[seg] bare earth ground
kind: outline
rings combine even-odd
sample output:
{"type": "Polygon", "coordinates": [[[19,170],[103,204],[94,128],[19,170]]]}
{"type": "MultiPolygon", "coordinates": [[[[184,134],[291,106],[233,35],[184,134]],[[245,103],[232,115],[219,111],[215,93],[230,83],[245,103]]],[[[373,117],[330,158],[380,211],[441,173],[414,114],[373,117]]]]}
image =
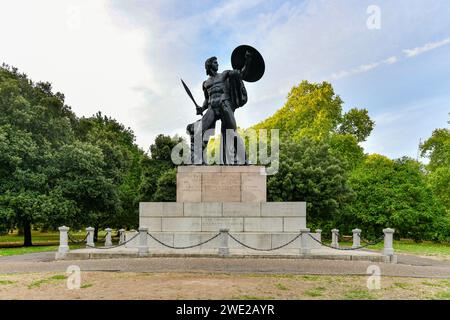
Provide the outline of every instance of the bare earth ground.
{"type": "Polygon", "coordinates": [[[368,290],[366,286],[367,277],[363,276],[282,275],[234,274],[155,273],[103,272],[82,272],[81,289],[68,290],[66,284],[67,280],[63,274],[51,272],[47,273],[16,274],[0,275],[0,299],[183,299],[336,299],[450,299],[450,279],[434,279],[391,277],[382,277],[380,290],[368,290]]]}
{"type": "Polygon", "coordinates": [[[0,299],[213,299],[217,300],[222,299],[450,299],[450,261],[432,259],[411,255],[399,255],[399,264],[377,263],[362,261],[347,261],[284,259],[232,259],[210,258],[157,258],[54,261],[54,253],[35,253],[21,256],[0,257],[0,299]],[[81,270],[81,289],[68,290],[66,270],[69,265],[78,265],[81,270]],[[381,290],[367,290],[367,268],[371,265],[379,266],[381,273],[381,290]]]}

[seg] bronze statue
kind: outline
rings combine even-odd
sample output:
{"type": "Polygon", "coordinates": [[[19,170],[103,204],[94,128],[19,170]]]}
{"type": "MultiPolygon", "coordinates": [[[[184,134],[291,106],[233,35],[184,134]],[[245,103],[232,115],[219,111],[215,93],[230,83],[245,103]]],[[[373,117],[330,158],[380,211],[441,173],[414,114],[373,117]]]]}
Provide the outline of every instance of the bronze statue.
{"type": "Polygon", "coordinates": [[[221,147],[220,164],[236,165],[237,164],[248,164],[243,141],[236,132],[237,128],[234,112],[237,108],[242,107],[248,101],[247,93],[243,81],[254,82],[259,80],[264,73],[265,65],[262,57],[257,50],[249,46],[244,45],[238,47],[234,50],[231,58],[232,62],[233,70],[228,70],[218,73],[218,62],[216,57],[212,57],[206,60],[205,64],[206,74],[210,77],[203,83],[204,101],[202,106],[197,105],[190,91],[184,82],[181,80],[188,94],[196,106],[197,114],[202,115],[201,119],[187,126],[187,132],[191,138],[191,160],[192,164],[206,164],[205,151],[210,137],[214,134],[213,130],[217,120],[221,120],[222,125],[221,136],[221,147]],[[197,139],[201,139],[200,143],[197,139]]]}

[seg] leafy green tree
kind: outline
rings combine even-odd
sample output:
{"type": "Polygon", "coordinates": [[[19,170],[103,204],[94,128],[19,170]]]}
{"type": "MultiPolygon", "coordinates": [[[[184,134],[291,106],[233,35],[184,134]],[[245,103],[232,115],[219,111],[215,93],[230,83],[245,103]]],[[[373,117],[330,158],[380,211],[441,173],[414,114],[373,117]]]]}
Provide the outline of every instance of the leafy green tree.
{"type": "Polygon", "coordinates": [[[80,211],[81,215],[68,223],[72,225],[81,225],[92,224],[99,226],[101,221],[105,220],[104,214],[108,217],[112,217],[113,213],[117,211],[117,207],[120,203],[113,177],[108,174],[106,161],[101,149],[97,146],[84,142],[77,141],[76,143],[64,145],[59,153],[54,158],[55,168],[53,180],[55,188],[60,189],[64,198],[71,200],[76,203],[80,211]]]}
{"type": "Polygon", "coordinates": [[[24,245],[32,245],[31,236],[31,227],[55,228],[63,224],[79,227],[91,224],[97,227],[108,226],[121,226],[125,223],[137,222],[137,202],[139,198],[139,186],[141,179],[141,161],[147,156],[135,145],[133,132],[116,121],[98,114],[94,117],[78,119],[64,102],[64,95],[60,93],[53,93],[50,83],[42,82],[34,83],[14,68],[3,66],[0,71],[0,230],[19,228],[24,230],[24,245]]]}
{"type": "Polygon", "coordinates": [[[380,235],[382,229],[388,227],[396,228],[396,237],[412,238],[417,241],[424,239],[440,239],[445,238],[447,229],[442,207],[427,184],[419,163],[411,159],[403,158],[394,161],[380,155],[374,154],[369,156],[364,160],[363,164],[352,172],[349,182],[356,195],[356,199],[348,207],[347,214],[343,216],[342,225],[361,228],[366,236],[373,237],[380,235]]]}
{"type": "Polygon", "coordinates": [[[422,157],[429,157],[430,161],[428,167],[429,171],[433,171],[438,168],[445,167],[450,167],[450,129],[437,129],[433,131],[432,136],[419,146],[421,153],[422,157]]]}
{"type": "Polygon", "coordinates": [[[366,140],[372,131],[375,123],[370,118],[366,109],[359,109],[353,108],[343,115],[338,131],[339,133],[344,134],[349,134],[355,136],[358,142],[362,142],[366,140]]]}
{"type": "Polygon", "coordinates": [[[159,202],[176,202],[176,174],[177,172],[175,167],[166,171],[158,178],[156,191],[153,197],[153,200],[159,202]]]}
{"type": "Polygon", "coordinates": [[[139,187],[141,176],[141,161],[147,157],[144,153],[135,143],[135,136],[133,132],[130,128],[125,128],[122,124],[111,118],[103,115],[99,112],[95,116],[88,118],[81,118],[77,124],[76,129],[76,133],[80,140],[91,143],[101,149],[105,162],[103,169],[106,176],[110,178],[116,190],[118,199],[113,211],[110,209],[106,212],[99,213],[95,222],[96,234],[100,228],[109,227],[121,228],[124,227],[137,227],[138,223],[138,213],[139,187]]]}
{"type": "MultiPolygon", "coordinates": [[[[165,173],[175,168],[175,164],[171,161],[171,153],[173,148],[179,143],[183,141],[183,138],[177,136],[173,137],[162,135],[158,135],[155,140],[154,144],[151,145],[150,150],[151,154],[149,159],[143,159],[142,164],[142,175],[140,187],[140,201],[159,201],[155,199],[168,198],[176,198],[176,190],[171,189],[172,195],[167,197],[161,195],[162,189],[156,197],[156,193],[158,188],[158,183],[161,176],[165,173]]],[[[172,177],[172,184],[176,184],[176,176],[169,174],[163,178],[166,184],[168,178],[172,177]]]]}
{"type": "Polygon", "coordinates": [[[357,139],[354,135],[350,134],[334,134],[330,136],[327,142],[330,147],[330,151],[334,156],[339,158],[343,163],[343,165],[347,172],[349,172],[358,166],[363,160],[365,156],[363,148],[359,145],[357,139]]]}
{"type": "Polygon", "coordinates": [[[280,140],[289,139],[298,141],[303,137],[307,137],[316,141],[321,141],[328,144],[334,156],[338,157],[342,160],[347,171],[357,166],[363,159],[364,153],[358,143],[367,139],[374,127],[374,123],[370,118],[367,110],[353,108],[343,115],[342,108],[343,101],[334,91],[333,87],[328,82],[316,83],[311,83],[303,81],[297,86],[292,88],[287,98],[286,104],[273,115],[252,128],[257,130],[262,129],[280,129],[280,140]]]}
{"type": "MultiPolygon", "coordinates": [[[[54,170],[52,159],[62,145],[73,142],[73,133],[71,125],[76,117],[64,103],[64,97],[61,93],[52,94],[50,83],[33,83],[23,74],[19,74],[16,69],[3,66],[0,70],[0,143],[1,153],[0,160],[2,164],[0,171],[0,220],[10,228],[21,227],[24,231],[24,246],[32,246],[31,231],[32,224],[47,219],[44,213],[45,204],[51,202],[56,203],[53,198],[59,195],[49,188],[49,178],[54,170]]],[[[72,205],[68,202],[62,201],[56,211],[60,213],[72,205]]]]}
{"type": "Polygon", "coordinates": [[[299,142],[285,141],[280,145],[279,169],[278,173],[268,177],[268,201],[307,201],[307,220],[311,227],[321,227],[325,230],[331,229],[334,223],[342,213],[345,206],[352,198],[353,194],[347,183],[347,177],[342,163],[338,158],[334,157],[325,143],[311,140],[311,139],[304,137],[299,142]]]}
{"type": "Polygon", "coordinates": [[[302,81],[299,86],[293,87],[288,95],[285,105],[281,108],[272,116],[252,128],[257,129],[279,129],[282,136],[286,136],[294,140],[297,140],[305,136],[315,140],[323,140],[329,137],[330,134],[335,131],[342,118],[342,104],[343,102],[339,96],[335,94],[331,84],[324,82],[319,84],[302,81]]]}
{"type": "Polygon", "coordinates": [[[437,129],[433,131],[432,136],[419,146],[420,147],[421,155],[430,159],[429,163],[426,168],[428,169],[428,181],[435,194],[442,202],[446,208],[447,216],[450,216],[450,136],[450,130],[443,128],[441,129],[437,129]]]}

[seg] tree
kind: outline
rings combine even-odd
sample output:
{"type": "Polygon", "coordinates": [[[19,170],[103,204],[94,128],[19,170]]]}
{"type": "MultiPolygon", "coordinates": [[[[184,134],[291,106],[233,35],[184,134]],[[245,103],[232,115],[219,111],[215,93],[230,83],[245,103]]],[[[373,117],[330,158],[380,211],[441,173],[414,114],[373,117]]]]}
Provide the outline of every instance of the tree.
{"type": "Polygon", "coordinates": [[[319,84],[302,81],[299,86],[293,87],[287,97],[287,101],[283,107],[276,111],[274,115],[253,127],[255,129],[279,129],[281,135],[297,140],[305,136],[315,140],[323,140],[329,137],[330,134],[335,131],[342,118],[342,101],[340,97],[335,94],[331,84],[324,82],[319,84]]]}
{"type": "Polygon", "coordinates": [[[362,142],[365,141],[372,131],[375,123],[370,118],[366,109],[359,109],[353,108],[348,111],[343,117],[339,127],[338,132],[342,134],[349,134],[355,136],[358,142],[362,142]]]}
{"type": "Polygon", "coordinates": [[[177,172],[175,168],[174,169],[170,169],[166,171],[158,178],[156,191],[153,197],[153,200],[159,202],[176,202],[176,174],[177,172]]]}
{"type": "Polygon", "coordinates": [[[427,166],[430,171],[433,171],[441,167],[450,167],[450,129],[437,129],[433,131],[432,136],[419,146],[421,153],[422,157],[429,157],[430,161],[428,166],[427,166]]]}
{"type": "Polygon", "coordinates": [[[252,129],[280,129],[280,139],[290,139],[298,142],[303,136],[316,141],[321,141],[328,144],[332,153],[343,161],[346,169],[351,170],[363,160],[363,149],[357,144],[367,139],[374,127],[374,123],[370,118],[366,109],[351,109],[346,113],[342,114],[342,106],[343,102],[339,96],[335,94],[333,87],[325,81],[319,84],[303,81],[297,86],[292,88],[287,98],[285,105],[264,121],[252,127],[252,129]]]}
{"type": "MultiPolygon", "coordinates": [[[[141,162],[142,168],[142,175],[140,187],[140,201],[159,201],[155,199],[168,198],[161,195],[162,189],[156,197],[156,194],[158,187],[158,183],[164,183],[158,180],[165,174],[165,173],[175,168],[175,166],[171,159],[171,154],[172,150],[178,143],[183,142],[182,138],[177,136],[173,137],[162,135],[158,135],[155,140],[154,144],[151,145],[150,150],[151,154],[150,159],[145,159],[141,162]]],[[[165,184],[169,182],[166,180],[171,178],[174,180],[170,184],[176,184],[176,175],[168,173],[163,179],[165,184]]]]}
{"type": "Polygon", "coordinates": [[[447,213],[447,217],[450,217],[450,137],[450,130],[443,128],[441,129],[437,129],[433,131],[432,136],[419,146],[422,156],[430,159],[429,163],[426,167],[428,172],[427,173],[428,181],[435,195],[439,198],[446,208],[447,213]]]}
{"type": "Polygon", "coordinates": [[[366,236],[373,237],[379,236],[383,228],[390,227],[395,228],[397,237],[404,237],[416,240],[445,238],[446,226],[447,222],[444,220],[443,209],[427,184],[419,163],[409,158],[404,158],[396,160],[392,160],[380,155],[374,154],[369,156],[364,160],[363,164],[352,172],[349,182],[356,195],[356,199],[349,205],[347,213],[343,218],[342,224],[361,228],[366,236]]]}
{"type": "MultiPolygon", "coordinates": [[[[75,117],[70,108],[64,105],[64,97],[61,93],[53,94],[49,83],[39,83],[35,84],[27,78],[26,74],[19,74],[16,69],[3,66],[0,70],[0,146],[1,150],[0,161],[2,165],[0,171],[0,221],[7,224],[9,228],[22,227],[24,231],[24,246],[32,246],[31,227],[33,223],[41,222],[48,218],[45,214],[44,205],[52,201],[59,195],[49,188],[49,177],[54,170],[52,158],[62,145],[73,142],[73,133],[71,124],[75,117]]],[[[59,209],[67,208],[71,206],[69,202],[61,201],[59,209]]]]}
{"type": "Polygon", "coordinates": [[[333,224],[343,212],[343,208],[352,197],[352,192],[347,183],[347,178],[342,162],[331,154],[329,148],[325,143],[314,141],[308,138],[304,137],[298,143],[285,140],[280,146],[279,169],[278,173],[268,177],[268,201],[307,201],[307,206],[308,222],[313,226],[319,226],[327,230],[332,228],[333,224]]]}
{"type": "Polygon", "coordinates": [[[24,229],[24,245],[32,245],[31,236],[31,225],[52,228],[65,224],[78,228],[83,225],[92,224],[98,228],[105,225],[119,227],[126,223],[137,223],[137,202],[139,198],[138,188],[141,180],[140,164],[146,156],[134,143],[134,133],[113,119],[103,116],[99,113],[93,117],[78,119],[68,106],[64,104],[64,95],[60,93],[53,93],[51,84],[46,82],[33,83],[25,74],[18,73],[17,69],[4,66],[0,71],[0,231],[18,227],[24,229]]]}
{"type": "Polygon", "coordinates": [[[113,227],[117,228],[128,227],[137,227],[138,223],[138,214],[139,186],[142,172],[141,167],[141,162],[148,157],[145,154],[135,143],[135,136],[133,132],[130,128],[126,128],[117,121],[98,112],[97,114],[89,118],[81,118],[77,124],[76,129],[76,134],[80,140],[91,143],[101,149],[105,162],[103,169],[106,176],[112,179],[118,198],[114,211],[105,212],[97,216],[97,220],[94,225],[96,229],[96,236],[99,229],[103,227],[113,227]]]}
{"type": "Polygon", "coordinates": [[[72,144],[64,145],[61,150],[54,158],[55,168],[52,179],[53,184],[52,189],[59,189],[65,199],[68,199],[76,203],[81,215],[77,217],[72,217],[68,223],[72,226],[77,226],[91,224],[98,226],[109,217],[113,217],[113,213],[117,211],[117,207],[120,203],[113,177],[110,176],[107,170],[107,164],[101,149],[97,146],[87,143],[78,141],[72,144]]]}

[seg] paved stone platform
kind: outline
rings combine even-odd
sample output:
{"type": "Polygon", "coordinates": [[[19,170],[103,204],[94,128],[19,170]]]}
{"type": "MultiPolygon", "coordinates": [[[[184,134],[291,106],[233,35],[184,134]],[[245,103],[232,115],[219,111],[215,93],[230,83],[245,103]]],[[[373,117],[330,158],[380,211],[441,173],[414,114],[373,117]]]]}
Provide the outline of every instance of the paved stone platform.
{"type": "MultiPolygon", "coordinates": [[[[358,250],[349,250],[342,251],[325,248],[319,249],[312,249],[310,254],[299,254],[299,249],[288,249],[272,251],[252,251],[241,249],[230,249],[230,254],[227,256],[219,256],[217,249],[183,249],[179,250],[157,249],[151,250],[146,257],[194,257],[203,258],[207,257],[212,258],[254,258],[277,259],[311,259],[357,261],[388,262],[395,262],[390,260],[390,258],[377,252],[358,250]]],[[[126,248],[120,247],[109,249],[90,249],[92,248],[72,250],[66,255],[65,260],[103,259],[124,258],[139,258],[138,248],[126,248]]]]}
{"type": "MultiPolygon", "coordinates": [[[[367,267],[375,263],[370,261],[326,260],[302,259],[268,259],[253,257],[253,259],[242,259],[236,258],[224,259],[220,258],[180,257],[117,258],[109,259],[64,260],[54,261],[55,252],[43,252],[30,254],[0,257],[0,274],[47,272],[65,272],[69,265],[78,265],[82,271],[113,272],[136,272],[140,273],[155,272],[198,272],[239,274],[250,273],[273,274],[306,274],[329,275],[356,275],[367,276],[367,267]]],[[[398,264],[374,262],[380,267],[382,276],[416,277],[431,278],[450,278],[450,261],[441,261],[434,259],[402,254],[398,254],[398,264]]]]}

